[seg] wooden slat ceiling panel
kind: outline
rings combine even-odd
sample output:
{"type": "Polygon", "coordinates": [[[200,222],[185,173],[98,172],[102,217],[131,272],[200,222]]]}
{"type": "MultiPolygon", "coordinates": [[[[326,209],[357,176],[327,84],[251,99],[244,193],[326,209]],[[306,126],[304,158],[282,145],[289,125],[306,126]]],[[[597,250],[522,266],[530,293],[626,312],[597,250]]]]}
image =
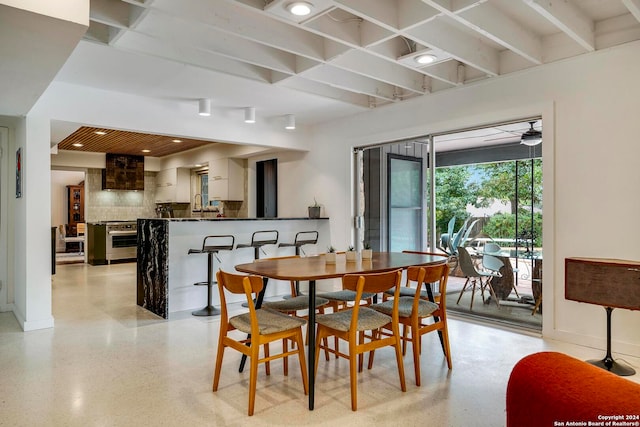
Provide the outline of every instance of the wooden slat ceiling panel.
{"type": "Polygon", "coordinates": [[[200,147],[207,144],[215,144],[214,142],[201,140],[178,138],[162,135],[149,134],[83,126],[70,135],[58,144],[58,149],[62,150],[137,155],[161,157],[200,147]],[[82,146],[74,146],[74,144],[82,144],[82,146]],[[101,135],[95,132],[105,132],[101,135]],[[145,153],[141,150],[150,150],[145,153]],[[177,140],[182,142],[173,142],[177,140]]]}

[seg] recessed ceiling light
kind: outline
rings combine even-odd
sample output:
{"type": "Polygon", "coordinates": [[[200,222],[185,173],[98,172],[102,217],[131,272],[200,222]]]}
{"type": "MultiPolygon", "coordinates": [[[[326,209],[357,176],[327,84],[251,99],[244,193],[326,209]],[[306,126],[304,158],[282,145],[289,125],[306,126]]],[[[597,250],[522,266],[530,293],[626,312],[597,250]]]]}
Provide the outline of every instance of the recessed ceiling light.
{"type": "Polygon", "coordinates": [[[152,151],[148,149],[144,149],[140,151],[143,151],[141,152],[148,153],[152,151]]]}
{"type": "Polygon", "coordinates": [[[72,145],[75,147],[83,147],[83,144],[81,143],[73,143],[72,145]]]}
{"type": "Polygon", "coordinates": [[[179,139],[173,139],[172,142],[176,143],[180,143],[183,141],[179,139]]]}
{"type": "Polygon", "coordinates": [[[414,60],[417,63],[421,65],[429,64],[434,62],[438,58],[434,55],[430,54],[423,54],[415,57],[414,60]]]}
{"type": "Polygon", "coordinates": [[[98,135],[106,135],[106,132],[102,131],[95,131],[94,133],[98,135]]]}
{"type": "Polygon", "coordinates": [[[202,165],[200,164],[195,164],[194,167],[202,167],[202,165]]]}
{"type": "Polygon", "coordinates": [[[310,14],[314,6],[310,3],[302,1],[298,1],[300,2],[295,2],[291,3],[287,6],[287,10],[292,14],[298,16],[305,16],[310,14]]]}

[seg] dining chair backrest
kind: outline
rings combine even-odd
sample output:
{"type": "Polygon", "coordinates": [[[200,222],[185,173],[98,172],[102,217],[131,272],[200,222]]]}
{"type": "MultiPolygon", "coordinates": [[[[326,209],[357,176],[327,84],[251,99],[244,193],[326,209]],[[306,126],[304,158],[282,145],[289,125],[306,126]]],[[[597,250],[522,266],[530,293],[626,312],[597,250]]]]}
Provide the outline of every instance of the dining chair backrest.
{"type": "MultiPolygon", "coordinates": [[[[432,264],[425,266],[412,266],[407,268],[407,280],[417,283],[416,291],[413,304],[414,305],[413,309],[417,310],[421,296],[422,286],[428,287],[431,284],[437,284],[440,295],[446,295],[446,286],[449,274],[449,266],[445,263],[439,264],[432,264]]],[[[439,305],[444,308],[446,304],[446,298],[439,298],[439,305]]]]}
{"type": "Polygon", "coordinates": [[[369,273],[365,275],[359,274],[347,274],[343,276],[342,285],[343,283],[343,289],[355,291],[358,295],[356,300],[360,300],[362,292],[378,293],[383,292],[399,284],[401,279],[402,269],[379,273],[369,273]]]}
{"type": "Polygon", "coordinates": [[[468,251],[465,247],[458,247],[458,253],[459,265],[461,270],[465,277],[480,277],[480,275],[476,268],[470,255],[468,251]]]}
{"type": "Polygon", "coordinates": [[[494,272],[499,272],[499,271],[504,265],[503,261],[501,259],[494,256],[485,254],[482,259],[482,264],[484,268],[490,270],[494,272]]]}
{"type": "Polygon", "coordinates": [[[217,273],[217,277],[221,309],[221,318],[224,322],[228,322],[228,314],[225,293],[225,289],[232,294],[245,294],[252,319],[252,325],[256,316],[255,311],[254,299],[263,288],[263,281],[262,277],[254,275],[242,275],[230,273],[219,270],[217,273]]]}
{"type": "Polygon", "coordinates": [[[493,242],[488,242],[484,244],[483,252],[484,251],[485,253],[494,254],[499,253],[501,249],[501,247],[497,244],[493,242]]]}
{"type": "Polygon", "coordinates": [[[77,223],[77,235],[80,236],[85,234],[86,230],[86,224],[84,223],[77,223]]]}
{"type": "MultiPolygon", "coordinates": [[[[398,315],[397,311],[399,296],[399,290],[401,285],[402,275],[402,269],[379,273],[355,274],[350,274],[344,275],[342,279],[343,289],[347,290],[356,291],[356,296],[354,301],[360,301],[364,292],[376,294],[394,288],[394,308],[392,317],[394,322],[397,323],[398,315]]],[[[353,305],[350,332],[355,333],[357,323],[360,309],[360,304],[353,305]]]]}

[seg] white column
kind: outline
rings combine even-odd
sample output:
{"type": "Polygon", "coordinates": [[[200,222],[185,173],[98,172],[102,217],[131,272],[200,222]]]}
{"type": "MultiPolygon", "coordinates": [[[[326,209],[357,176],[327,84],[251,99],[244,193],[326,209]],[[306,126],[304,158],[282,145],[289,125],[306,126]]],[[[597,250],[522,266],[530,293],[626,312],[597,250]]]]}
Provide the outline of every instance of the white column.
{"type": "Polygon", "coordinates": [[[29,116],[22,120],[16,130],[15,147],[11,152],[12,159],[9,163],[15,168],[17,150],[21,149],[21,197],[15,196],[17,174],[13,174],[13,185],[9,195],[13,200],[13,224],[9,226],[13,231],[13,237],[9,243],[10,251],[13,255],[14,283],[15,294],[14,313],[24,331],[53,327],[54,322],[51,310],[51,298],[50,199],[50,122],[48,118],[29,116]]]}

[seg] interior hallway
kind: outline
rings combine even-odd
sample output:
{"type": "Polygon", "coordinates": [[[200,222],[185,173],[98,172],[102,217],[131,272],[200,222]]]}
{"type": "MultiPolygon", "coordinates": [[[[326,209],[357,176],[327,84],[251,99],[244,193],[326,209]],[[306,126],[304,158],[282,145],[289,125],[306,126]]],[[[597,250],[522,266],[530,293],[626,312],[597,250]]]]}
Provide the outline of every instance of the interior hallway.
{"type": "MultiPolygon", "coordinates": [[[[219,319],[194,317],[188,313],[176,313],[168,322],[135,305],[135,263],[101,266],[79,264],[59,265],[52,281],[55,328],[23,333],[11,313],[0,313],[0,426],[62,426],[197,425],[237,426],[242,425],[324,425],[359,426],[363,425],[502,426],[505,422],[505,390],[511,368],[523,356],[537,351],[556,350],[584,359],[603,357],[605,351],[572,345],[453,319],[449,321],[454,370],[448,371],[436,334],[425,335],[422,359],[422,387],[415,387],[410,349],[405,359],[407,393],[400,392],[393,350],[377,351],[374,368],[359,375],[357,412],[351,411],[347,360],[320,361],[316,387],[316,410],[307,411],[307,399],[303,394],[297,362],[292,357],[289,378],[282,376],[282,362],[273,362],[271,376],[267,378],[261,366],[257,386],[255,416],[247,418],[248,372],[237,373],[239,353],[227,349],[218,393],[210,391],[218,334],[219,319]]],[[[640,359],[624,358],[639,371],[640,359]]],[[[640,383],[640,375],[636,374],[632,379],[640,383]]]]}

